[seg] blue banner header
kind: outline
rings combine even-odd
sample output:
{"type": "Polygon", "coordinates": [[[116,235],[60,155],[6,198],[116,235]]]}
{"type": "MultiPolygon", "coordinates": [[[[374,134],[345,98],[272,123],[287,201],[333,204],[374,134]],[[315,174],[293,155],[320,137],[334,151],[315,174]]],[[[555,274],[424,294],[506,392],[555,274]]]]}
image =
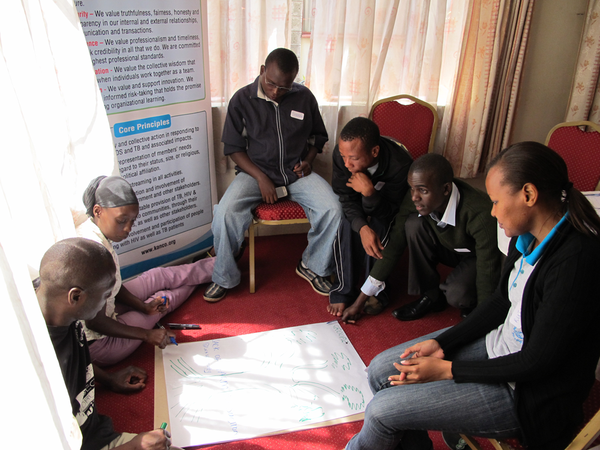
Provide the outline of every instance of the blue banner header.
{"type": "Polygon", "coordinates": [[[169,114],[125,122],[117,123],[114,124],[114,133],[115,137],[122,137],[162,129],[171,127],[171,116],[169,114]]]}

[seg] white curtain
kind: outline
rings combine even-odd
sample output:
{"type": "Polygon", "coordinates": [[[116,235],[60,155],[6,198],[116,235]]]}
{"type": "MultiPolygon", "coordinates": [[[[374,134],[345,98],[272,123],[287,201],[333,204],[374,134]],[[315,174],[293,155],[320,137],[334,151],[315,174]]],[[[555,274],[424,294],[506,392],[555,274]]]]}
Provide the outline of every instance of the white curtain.
{"type": "MultiPolygon", "coordinates": [[[[330,138],[323,155],[315,160],[315,170],[328,179],[331,172],[331,153],[341,127],[350,119],[358,115],[367,116],[371,105],[377,99],[401,93],[415,95],[435,105],[443,106],[453,87],[459,61],[463,30],[470,0],[312,0],[309,17],[302,17],[302,0],[256,2],[249,0],[210,0],[208,4],[209,46],[212,102],[215,143],[219,142],[227,103],[236,90],[254,80],[268,52],[278,47],[292,48],[300,58],[299,43],[302,31],[302,21],[309,21],[311,33],[305,83],[317,97],[330,138]]],[[[221,146],[216,145],[217,173],[224,174],[232,166],[222,153],[221,146]]],[[[226,186],[219,186],[221,193],[226,186]]]]}
{"type": "Polygon", "coordinates": [[[518,92],[534,0],[494,0],[490,1],[474,0],[465,27],[460,66],[454,90],[443,117],[439,137],[445,143],[443,153],[453,166],[456,175],[462,177],[475,177],[481,167],[507,144],[512,124],[514,109],[518,92]]]}
{"type": "MultiPolygon", "coordinates": [[[[442,113],[448,93],[452,92],[458,66],[463,30],[469,4],[469,0],[313,0],[310,53],[308,62],[307,85],[315,94],[320,102],[330,139],[325,150],[325,155],[332,151],[341,127],[350,119],[357,116],[368,116],[371,106],[376,100],[398,94],[409,94],[420,98],[438,107],[442,113]]],[[[330,158],[324,160],[330,164],[330,158]]]]}
{"type": "MultiPolygon", "coordinates": [[[[317,97],[330,138],[321,157],[315,161],[315,170],[328,179],[331,172],[331,153],[342,126],[354,116],[367,116],[375,100],[402,93],[416,96],[436,106],[440,117],[440,125],[435,150],[450,159],[457,176],[476,177],[480,166],[506,143],[510,132],[533,4],[532,0],[305,0],[311,3],[310,15],[302,20],[310,22],[310,49],[307,56],[306,84],[317,97]]],[[[220,132],[227,102],[235,90],[253,80],[268,51],[279,46],[292,47],[300,32],[295,30],[296,2],[289,0],[283,3],[234,0],[212,0],[209,4],[209,24],[213,101],[221,107],[214,118],[216,142],[220,141],[220,132]]],[[[219,173],[225,173],[229,161],[220,153],[217,157],[219,173]]]]}
{"type": "Polygon", "coordinates": [[[484,0],[313,0],[314,12],[307,84],[322,103],[324,118],[330,135],[329,152],[333,146],[340,127],[357,115],[366,116],[375,100],[398,94],[410,94],[437,106],[441,122],[435,149],[450,160],[458,177],[473,177],[477,175],[481,159],[492,156],[505,144],[510,131],[515,100],[517,96],[533,1],[484,0]]]}
{"type": "MultiPolygon", "coordinates": [[[[223,147],[220,143],[227,105],[232,95],[240,88],[252,82],[259,75],[260,69],[270,51],[280,47],[292,49],[300,60],[300,46],[302,27],[302,0],[266,0],[262,1],[248,0],[208,0],[207,8],[211,94],[213,109],[213,134],[215,145],[216,173],[221,174],[234,167],[229,158],[223,155],[223,147]]],[[[222,194],[226,186],[219,185],[219,193],[222,194]]]]}
{"type": "Polygon", "coordinates": [[[600,124],[600,0],[589,0],[585,25],[580,46],[575,77],[565,121],[590,121],[600,124]]]}
{"type": "Polygon", "coordinates": [[[0,133],[3,138],[0,174],[0,294],[2,298],[3,322],[9,327],[2,377],[2,413],[12,428],[7,440],[15,439],[14,444],[2,443],[7,448],[32,448],[39,445],[41,435],[47,448],[80,448],[80,434],[71,414],[71,409],[62,377],[31,283],[37,271],[41,257],[47,248],[58,240],[75,235],[72,212],[82,208],[80,197],[89,180],[98,175],[116,173],[117,165],[108,122],[76,9],[71,0],[5,0],[0,5],[0,133]]]}

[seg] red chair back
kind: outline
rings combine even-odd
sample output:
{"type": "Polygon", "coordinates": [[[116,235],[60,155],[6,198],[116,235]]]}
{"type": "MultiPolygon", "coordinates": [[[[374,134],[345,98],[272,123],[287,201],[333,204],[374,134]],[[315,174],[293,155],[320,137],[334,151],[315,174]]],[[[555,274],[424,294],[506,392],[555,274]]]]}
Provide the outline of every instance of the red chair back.
{"type": "Polygon", "coordinates": [[[570,180],[579,191],[590,191],[595,190],[600,180],[600,126],[591,122],[566,122],[557,125],[548,134],[546,145],[561,155],[567,164],[570,180]]]}
{"type": "Polygon", "coordinates": [[[433,106],[421,100],[409,95],[400,95],[380,100],[374,104],[371,110],[370,117],[379,127],[381,136],[390,136],[404,145],[414,159],[432,151],[436,133],[438,120],[437,113],[433,106]]]}

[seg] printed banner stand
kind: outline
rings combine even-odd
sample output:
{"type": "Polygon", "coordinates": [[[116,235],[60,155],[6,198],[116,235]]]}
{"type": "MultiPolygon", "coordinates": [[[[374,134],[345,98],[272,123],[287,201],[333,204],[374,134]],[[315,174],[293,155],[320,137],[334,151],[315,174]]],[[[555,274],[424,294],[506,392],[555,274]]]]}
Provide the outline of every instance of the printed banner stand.
{"type": "Polygon", "coordinates": [[[119,257],[123,279],[127,279],[153,267],[175,262],[212,246],[212,205],[216,203],[216,182],[215,178],[207,46],[206,2],[195,0],[171,0],[168,4],[157,0],[80,0],[75,2],[83,29],[113,135],[113,139],[121,176],[131,183],[140,201],[140,212],[129,238],[113,245],[119,257]]]}

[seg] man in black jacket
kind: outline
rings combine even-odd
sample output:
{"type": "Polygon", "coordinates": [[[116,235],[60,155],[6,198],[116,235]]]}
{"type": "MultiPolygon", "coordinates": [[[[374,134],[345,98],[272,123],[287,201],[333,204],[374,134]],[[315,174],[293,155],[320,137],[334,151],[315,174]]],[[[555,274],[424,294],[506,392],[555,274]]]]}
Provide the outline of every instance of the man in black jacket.
{"type": "MultiPolygon", "coordinates": [[[[357,284],[361,268],[368,274],[375,259],[381,259],[391,223],[408,188],[407,175],[412,159],[404,146],[390,138],[381,136],[377,125],[369,119],[358,117],[349,121],[343,129],[338,143],[333,152],[333,175],[332,186],[334,191],[339,197],[344,214],[334,244],[334,259],[336,280],[330,292],[330,303],[326,309],[333,315],[341,316],[346,306],[354,301],[358,292],[357,284]]],[[[387,304],[387,297],[383,292],[367,306],[366,311],[376,315],[387,304]]]]}

